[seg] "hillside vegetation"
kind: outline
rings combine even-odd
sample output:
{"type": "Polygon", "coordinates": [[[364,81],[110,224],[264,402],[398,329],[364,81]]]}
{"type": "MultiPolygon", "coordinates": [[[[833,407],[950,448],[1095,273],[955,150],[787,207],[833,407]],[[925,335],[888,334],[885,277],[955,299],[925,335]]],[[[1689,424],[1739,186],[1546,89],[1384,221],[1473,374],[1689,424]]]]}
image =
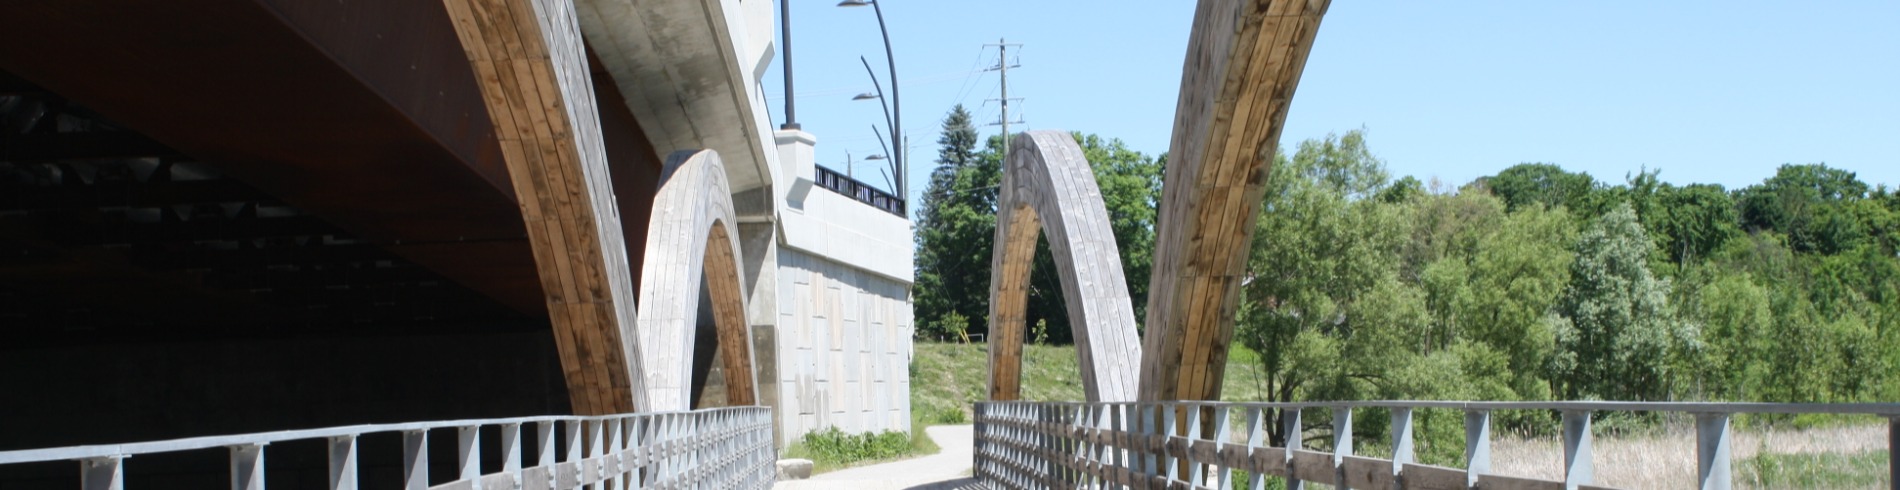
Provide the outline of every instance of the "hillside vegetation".
{"type": "MultiPolygon", "coordinates": [[[[973,403],[987,399],[988,379],[988,350],[986,344],[920,342],[915,344],[911,384],[912,409],[917,419],[927,424],[967,423],[973,403]]],[[[1074,345],[1045,346],[1041,345],[1025,345],[1022,391],[1026,400],[1051,401],[1081,401],[1084,397],[1074,345]]],[[[1260,400],[1260,386],[1253,374],[1259,372],[1255,355],[1239,346],[1229,356],[1228,374],[1222,397],[1230,401],[1260,400]]]]}

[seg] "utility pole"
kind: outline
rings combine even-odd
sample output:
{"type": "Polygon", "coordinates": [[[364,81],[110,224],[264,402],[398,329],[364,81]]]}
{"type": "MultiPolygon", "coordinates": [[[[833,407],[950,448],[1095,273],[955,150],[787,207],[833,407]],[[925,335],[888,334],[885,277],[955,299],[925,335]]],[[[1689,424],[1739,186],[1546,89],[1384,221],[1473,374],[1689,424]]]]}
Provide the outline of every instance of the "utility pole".
{"type": "Polygon", "coordinates": [[[1013,44],[1007,43],[1005,39],[999,37],[999,43],[988,45],[999,47],[998,64],[989,70],[999,71],[1000,87],[1000,101],[1001,113],[1000,124],[1002,133],[1003,163],[1007,165],[1010,145],[1009,116],[1009,103],[1011,99],[1008,94],[1007,69],[1011,67],[1006,56],[1008,47],[1013,46],[1021,47],[1021,43],[1013,44]]]}

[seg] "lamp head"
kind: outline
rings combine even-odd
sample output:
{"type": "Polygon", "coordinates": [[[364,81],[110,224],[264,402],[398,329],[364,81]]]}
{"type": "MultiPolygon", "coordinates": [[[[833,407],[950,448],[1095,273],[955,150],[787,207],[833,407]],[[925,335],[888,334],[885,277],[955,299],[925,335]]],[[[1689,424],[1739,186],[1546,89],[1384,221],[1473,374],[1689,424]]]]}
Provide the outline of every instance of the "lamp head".
{"type": "Polygon", "coordinates": [[[875,154],[868,156],[863,159],[867,161],[878,160],[885,160],[886,158],[883,154],[875,154]]]}
{"type": "Polygon", "coordinates": [[[865,100],[876,99],[881,98],[878,94],[867,92],[856,95],[851,99],[852,101],[865,100]]]}
{"type": "Polygon", "coordinates": [[[861,0],[844,0],[836,5],[840,7],[860,7],[870,5],[871,1],[861,0]]]}

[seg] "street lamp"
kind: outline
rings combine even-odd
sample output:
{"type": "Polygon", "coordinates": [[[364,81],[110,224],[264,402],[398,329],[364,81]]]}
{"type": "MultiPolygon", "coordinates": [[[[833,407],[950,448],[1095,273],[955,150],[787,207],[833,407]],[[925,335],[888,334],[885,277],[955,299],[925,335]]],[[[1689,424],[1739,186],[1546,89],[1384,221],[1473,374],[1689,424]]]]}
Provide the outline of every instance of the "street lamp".
{"type": "Polygon", "coordinates": [[[779,127],[783,130],[797,130],[801,129],[800,125],[796,122],[795,97],[793,85],[791,13],[790,0],[781,0],[781,20],[782,50],[784,61],[783,72],[785,95],[785,122],[779,127]]]}
{"type": "MultiPolygon", "coordinates": [[[[900,98],[893,53],[887,26],[881,11],[881,2],[866,0],[844,0],[837,4],[840,7],[861,7],[867,5],[872,6],[876,15],[884,44],[892,87],[888,110],[891,114],[887,115],[894,145],[898,146],[898,151],[890,153],[897,175],[894,185],[901,199],[908,199],[907,185],[905,177],[906,150],[903,146],[900,98]]],[[[864,93],[853,100],[865,100],[864,93]]],[[[866,62],[867,71],[870,70],[866,62]]]]}

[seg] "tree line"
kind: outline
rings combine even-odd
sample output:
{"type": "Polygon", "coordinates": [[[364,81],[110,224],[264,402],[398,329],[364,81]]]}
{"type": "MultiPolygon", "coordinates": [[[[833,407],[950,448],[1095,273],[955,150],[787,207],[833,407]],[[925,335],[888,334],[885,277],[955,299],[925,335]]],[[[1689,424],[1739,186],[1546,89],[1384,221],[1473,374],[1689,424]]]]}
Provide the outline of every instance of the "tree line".
{"type": "MultiPolygon", "coordinates": [[[[1613,183],[1546,163],[1524,163],[1461,185],[1391,176],[1359,130],[1304,142],[1276,155],[1257,223],[1234,340],[1259,364],[1254,381],[1267,401],[1369,399],[1549,400],[1557,399],[1845,402],[1900,399],[1900,257],[1900,192],[1860,181],[1854,173],[1822,164],[1784,165],[1760,183],[1733,190],[1714,184],[1673,185],[1644,169],[1613,183]]],[[[958,106],[945,118],[937,167],[923,196],[918,223],[915,308],[920,340],[948,340],[985,332],[1001,142],[991,137],[981,149],[967,112],[958,106]]],[[[1164,157],[1136,153],[1113,139],[1077,134],[1101,185],[1137,309],[1144,307],[1164,157]]],[[[1069,343],[1069,328],[1046,242],[1039,246],[1030,295],[1029,322],[1050,343],[1069,343]]]]}

